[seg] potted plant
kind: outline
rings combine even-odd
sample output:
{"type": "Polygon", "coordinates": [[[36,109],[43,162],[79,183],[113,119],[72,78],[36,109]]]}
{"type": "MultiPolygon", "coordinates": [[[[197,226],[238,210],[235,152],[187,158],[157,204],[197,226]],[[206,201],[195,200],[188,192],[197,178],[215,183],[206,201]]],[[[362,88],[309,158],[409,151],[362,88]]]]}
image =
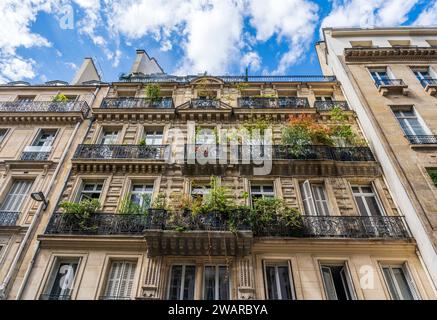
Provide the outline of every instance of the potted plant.
{"type": "Polygon", "coordinates": [[[100,209],[101,205],[97,199],[86,199],[88,200],[83,200],[79,203],[66,201],[60,203],[58,208],[61,208],[63,213],[66,217],[67,223],[71,224],[72,229],[75,229],[76,225],[82,231],[88,231],[92,232],[97,230],[97,226],[93,222],[93,218],[97,211],[100,209]]]}

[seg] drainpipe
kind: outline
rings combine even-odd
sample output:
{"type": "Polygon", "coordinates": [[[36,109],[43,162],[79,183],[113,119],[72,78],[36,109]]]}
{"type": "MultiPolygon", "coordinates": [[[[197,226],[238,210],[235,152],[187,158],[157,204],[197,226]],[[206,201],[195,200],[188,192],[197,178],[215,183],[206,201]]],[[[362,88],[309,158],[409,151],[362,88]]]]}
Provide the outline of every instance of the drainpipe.
{"type": "MultiPolygon", "coordinates": [[[[11,265],[6,276],[3,281],[0,285],[0,300],[3,300],[7,298],[6,292],[15,269],[21,256],[25,246],[31,235],[36,227],[41,214],[42,214],[44,204],[42,203],[39,207],[23,239],[20,244],[20,246],[11,265]]],[[[61,168],[65,160],[67,154],[70,149],[71,145],[76,134],[80,126],[81,122],[78,122],[75,127],[73,133],[70,138],[58,164],[50,182],[49,187],[46,194],[46,198],[49,199],[49,195],[53,188],[54,183],[61,168]]],[[[37,254],[39,250],[40,243],[37,239],[37,248],[36,248],[31,261],[27,270],[26,271],[23,281],[19,289],[16,300],[20,299],[22,292],[27,281],[29,276],[37,254]]],[[[93,94],[93,98],[91,102],[90,107],[91,107],[96,97],[99,88],[96,88],[93,94]]],[[[92,118],[87,133],[89,130],[95,118],[92,118]]],[[[69,178],[67,174],[66,179],[69,178]]]]}

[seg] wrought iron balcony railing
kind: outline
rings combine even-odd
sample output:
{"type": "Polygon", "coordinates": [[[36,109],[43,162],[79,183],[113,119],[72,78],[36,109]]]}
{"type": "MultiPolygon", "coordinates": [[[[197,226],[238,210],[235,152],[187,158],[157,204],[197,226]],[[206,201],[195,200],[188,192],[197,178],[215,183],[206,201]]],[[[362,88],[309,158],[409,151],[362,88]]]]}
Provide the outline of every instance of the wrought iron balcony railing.
{"type": "Polygon", "coordinates": [[[23,152],[21,155],[20,160],[27,161],[44,161],[48,160],[49,156],[50,156],[50,152],[23,152]]]}
{"type": "Polygon", "coordinates": [[[405,224],[403,217],[397,216],[302,216],[302,227],[299,229],[289,227],[283,224],[270,224],[257,232],[255,236],[270,236],[293,237],[297,237],[358,238],[379,238],[400,239],[411,238],[411,235],[405,224]]]}
{"type": "Polygon", "coordinates": [[[376,79],[375,82],[376,87],[397,87],[404,86],[406,85],[404,81],[401,79],[376,79]]]}
{"type": "Polygon", "coordinates": [[[71,112],[81,112],[85,118],[88,114],[90,109],[86,101],[68,102],[63,102],[41,101],[16,101],[14,102],[0,102],[0,112],[55,112],[64,113],[71,112]]]}
{"type": "Polygon", "coordinates": [[[437,135],[406,135],[406,138],[409,140],[410,144],[416,145],[427,144],[437,144],[437,135]]]}
{"type": "Polygon", "coordinates": [[[165,97],[156,99],[140,98],[132,98],[107,98],[103,99],[100,107],[106,109],[131,109],[154,108],[165,109],[174,108],[173,99],[170,97],[165,97]]]}
{"type": "Polygon", "coordinates": [[[167,160],[170,154],[170,145],[114,145],[92,144],[80,144],[77,148],[73,159],[92,159],[96,160],[107,159],[137,159],[160,160],[167,160]]]}
{"type": "MultiPolygon", "coordinates": [[[[295,76],[291,75],[279,76],[250,76],[238,75],[236,76],[212,76],[220,79],[226,83],[253,82],[268,82],[266,83],[275,82],[333,82],[337,81],[335,76],[307,75],[301,75],[295,76]]],[[[158,76],[150,76],[134,74],[126,74],[119,77],[120,82],[130,82],[153,83],[157,82],[160,83],[167,82],[188,83],[200,77],[195,75],[181,76],[168,75],[158,76]]]]}
{"type": "Polygon", "coordinates": [[[422,79],[419,79],[423,87],[432,86],[437,86],[437,78],[426,78],[422,79]]]}
{"type": "Polygon", "coordinates": [[[39,300],[71,300],[71,295],[67,295],[49,294],[41,294],[39,298],[39,300]]]}
{"type": "Polygon", "coordinates": [[[307,98],[299,97],[281,97],[277,98],[259,97],[242,97],[238,99],[238,107],[241,108],[310,108],[309,103],[307,98]]]}
{"type": "Polygon", "coordinates": [[[220,100],[216,99],[206,99],[200,98],[198,99],[192,99],[191,102],[191,107],[193,108],[200,109],[219,108],[220,104],[220,100]]]}
{"type": "Polygon", "coordinates": [[[343,110],[349,110],[349,107],[346,101],[315,101],[314,104],[314,106],[317,110],[322,111],[326,111],[331,110],[335,107],[338,107],[342,109],[343,110]]]}
{"type": "Polygon", "coordinates": [[[235,154],[233,154],[234,150],[228,145],[225,153],[222,145],[208,145],[198,144],[196,145],[185,145],[185,160],[196,159],[200,157],[207,159],[223,159],[221,158],[243,160],[257,159],[261,157],[274,160],[323,160],[346,161],[376,161],[369,147],[336,147],[312,145],[299,147],[283,145],[262,146],[254,147],[249,145],[245,146],[238,145],[235,154]],[[269,157],[268,153],[271,153],[271,157],[269,157]]]}
{"type": "Polygon", "coordinates": [[[133,299],[131,297],[121,296],[101,296],[100,295],[99,300],[129,300],[133,299]]]}
{"type": "Polygon", "coordinates": [[[0,211],[0,226],[15,226],[17,222],[20,212],[2,211],[0,211]]]}
{"type": "Polygon", "coordinates": [[[60,213],[53,214],[46,229],[46,234],[108,235],[141,235],[148,230],[207,231],[230,231],[232,226],[232,230],[245,231],[253,231],[255,237],[291,237],[374,238],[406,239],[412,237],[405,223],[403,217],[397,216],[302,216],[301,226],[293,227],[280,223],[270,223],[253,229],[247,219],[247,215],[242,214],[244,210],[238,213],[234,212],[228,214],[222,213],[211,213],[194,216],[188,211],[177,216],[171,216],[164,210],[149,209],[149,215],[109,214],[95,214],[86,221],[82,221],[71,215],[60,213]]]}

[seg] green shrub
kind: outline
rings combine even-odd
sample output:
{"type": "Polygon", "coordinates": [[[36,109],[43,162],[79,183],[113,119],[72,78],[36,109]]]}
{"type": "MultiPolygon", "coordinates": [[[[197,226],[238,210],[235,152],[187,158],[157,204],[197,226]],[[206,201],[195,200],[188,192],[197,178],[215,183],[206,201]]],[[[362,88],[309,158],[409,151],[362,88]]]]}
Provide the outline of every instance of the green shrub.
{"type": "Polygon", "coordinates": [[[68,102],[69,100],[64,94],[60,93],[57,94],[53,97],[52,102],[68,102]]]}
{"type": "Polygon", "coordinates": [[[101,206],[99,201],[96,199],[90,199],[88,200],[84,200],[78,203],[65,201],[60,203],[59,207],[62,209],[64,214],[68,217],[76,220],[78,224],[80,229],[83,230],[91,231],[97,228],[96,226],[90,224],[91,219],[94,214],[99,210],[101,206]]]}
{"type": "Polygon", "coordinates": [[[145,93],[147,98],[152,100],[156,100],[160,98],[160,85],[155,83],[149,83],[151,84],[147,84],[145,88],[145,93]]]}
{"type": "Polygon", "coordinates": [[[427,171],[433,182],[436,187],[437,187],[437,168],[430,168],[428,169],[427,170],[427,171]]]}
{"type": "Polygon", "coordinates": [[[148,214],[148,210],[150,206],[151,200],[151,196],[148,194],[142,194],[141,196],[143,201],[143,205],[138,204],[131,200],[131,195],[126,196],[122,201],[120,207],[120,214],[139,214],[146,215],[148,214]]]}

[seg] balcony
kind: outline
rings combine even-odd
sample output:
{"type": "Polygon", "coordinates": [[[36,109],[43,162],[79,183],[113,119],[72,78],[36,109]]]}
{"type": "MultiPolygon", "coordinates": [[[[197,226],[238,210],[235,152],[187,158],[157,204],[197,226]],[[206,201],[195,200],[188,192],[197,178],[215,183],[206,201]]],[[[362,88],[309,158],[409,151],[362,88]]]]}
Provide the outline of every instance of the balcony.
{"type": "Polygon", "coordinates": [[[402,79],[383,79],[379,80],[375,80],[375,84],[378,89],[379,92],[384,96],[391,94],[397,94],[408,95],[408,89],[407,91],[408,86],[406,85],[402,79]]]}
{"type": "Polygon", "coordinates": [[[412,145],[437,145],[437,135],[406,135],[406,137],[412,145]]]}
{"type": "Polygon", "coordinates": [[[153,100],[146,98],[105,98],[102,102],[100,108],[105,109],[165,109],[169,109],[174,108],[173,100],[170,96],[157,99],[153,100]]]}
{"type": "Polygon", "coordinates": [[[88,114],[90,109],[88,105],[85,101],[71,102],[63,102],[41,101],[16,101],[14,102],[0,102],[0,113],[4,112],[7,113],[68,113],[80,113],[85,118],[88,114]]]}
{"type": "Polygon", "coordinates": [[[364,239],[378,238],[387,239],[407,239],[412,237],[405,224],[403,217],[397,216],[302,216],[302,226],[301,230],[294,230],[284,225],[272,224],[262,230],[254,233],[254,236],[272,237],[297,237],[320,238],[341,238],[364,239]]]}
{"type": "Polygon", "coordinates": [[[388,60],[393,61],[428,61],[437,59],[437,48],[435,47],[402,46],[384,47],[378,47],[375,46],[371,47],[363,47],[345,48],[344,53],[346,61],[354,61],[358,62],[369,61],[384,61],[388,60]]]}
{"type": "Polygon", "coordinates": [[[342,109],[343,110],[350,110],[346,101],[315,101],[314,103],[314,107],[319,111],[329,111],[333,109],[334,107],[338,107],[342,109]]]}
{"type": "Polygon", "coordinates": [[[47,161],[50,155],[52,147],[50,146],[27,146],[21,155],[20,160],[27,161],[47,161]]]}
{"type": "Polygon", "coordinates": [[[112,160],[116,159],[125,160],[133,159],[146,160],[163,161],[168,159],[170,155],[170,145],[114,145],[92,144],[80,144],[76,150],[73,160],[112,160]]]}
{"type": "Polygon", "coordinates": [[[435,96],[437,93],[437,79],[431,78],[423,78],[425,79],[420,79],[420,81],[426,92],[433,96],[435,96]]]}
{"type": "Polygon", "coordinates": [[[71,295],[66,295],[48,294],[41,294],[39,298],[39,300],[71,300],[71,295]]]}
{"type": "Polygon", "coordinates": [[[299,97],[281,97],[277,98],[255,97],[242,97],[238,99],[238,108],[251,108],[255,109],[272,108],[297,109],[306,108],[310,108],[307,98],[299,97]]]}
{"type": "Polygon", "coordinates": [[[0,226],[16,226],[16,225],[20,212],[2,211],[0,211],[0,226]]]}

